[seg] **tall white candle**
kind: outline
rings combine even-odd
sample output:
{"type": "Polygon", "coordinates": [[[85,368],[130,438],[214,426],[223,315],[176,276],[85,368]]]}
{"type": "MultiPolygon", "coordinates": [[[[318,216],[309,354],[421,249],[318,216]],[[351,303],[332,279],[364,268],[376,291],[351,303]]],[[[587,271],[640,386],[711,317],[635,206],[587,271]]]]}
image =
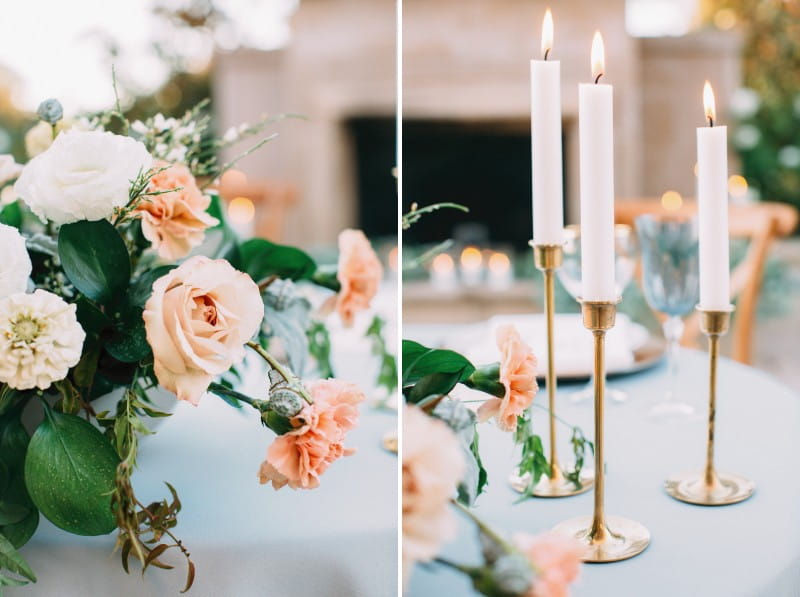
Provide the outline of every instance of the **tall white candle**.
{"type": "Polygon", "coordinates": [[[592,46],[592,70],[593,84],[579,84],[580,195],[581,209],[581,245],[582,299],[592,301],[611,301],[618,298],[615,286],[614,221],[613,106],[613,89],[611,85],[599,84],[599,79],[604,73],[604,49],[601,34],[596,31],[592,46]]]}
{"type": "Polygon", "coordinates": [[[533,222],[534,242],[541,245],[563,243],[563,198],[560,78],[560,62],[548,59],[553,47],[553,24],[551,12],[548,8],[543,21],[541,47],[543,60],[531,60],[531,129],[532,153],[533,222]]]}
{"type": "Polygon", "coordinates": [[[730,306],[730,285],[729,258],[727,136],[727,127],[715,126],[715,102],[712,88],[707,80],[704,87],[704,107],[709,126],[697,128],[698,195],[699,213],[699,248],[700,308],[706,310],[727,310],[730,306]]]}

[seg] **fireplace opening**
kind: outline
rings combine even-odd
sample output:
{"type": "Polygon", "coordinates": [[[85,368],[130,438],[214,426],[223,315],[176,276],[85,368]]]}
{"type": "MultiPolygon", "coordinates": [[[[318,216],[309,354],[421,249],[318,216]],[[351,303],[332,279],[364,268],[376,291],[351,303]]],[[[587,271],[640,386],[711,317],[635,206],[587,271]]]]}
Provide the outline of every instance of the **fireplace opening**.
{"type": "MultiPolygon", "coordinates": [[[[441,202],[453,202],[468,206],[469,213],[450,211],[423,218],[403,235],[406,242],[435,243],[449,237],[463,243],[509,245],[524,251],[532,235],[530,123],[526,120],[459,121],[411,119],[403,122],[403,138],[404,212],[415,201],[421,206],[441,202]]],[[[564,165],[564,179],[568,175],[564,165]]],[[[566,138],[562,145],[566,151],[566,138]]]]}
{"type": "Polygon", "coordinates": [[[358,225],[369,238],[385,237],[397,237],[397,186],[394,174],[396,149],[396,120],[392,117],[359,117],[350,119],[346,125],[352,136],[355,162],[358,225]]]}

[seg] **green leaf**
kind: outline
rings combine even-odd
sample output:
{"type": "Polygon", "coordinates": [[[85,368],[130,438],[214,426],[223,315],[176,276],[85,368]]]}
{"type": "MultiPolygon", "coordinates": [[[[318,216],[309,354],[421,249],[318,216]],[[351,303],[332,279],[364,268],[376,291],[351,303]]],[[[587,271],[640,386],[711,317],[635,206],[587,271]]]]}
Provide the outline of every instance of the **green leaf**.
{"type": "Polygon", "coordinates": [[[80,297],[75,301],[76,307],[76,314],[78,321],[86,333],[95,335],[111,325],[111,319],[93,303],[85,297],[80,297]]]}
{"type": "Polygon", "coordinates": [[[266,415],[263,420],[266,426],[278,435],[282,435],[294,429],[294,427],[289,419],[276,413],[273,411],[267,411],[266,415]]]}
{"type": "Polygon", "coordinates": [[[418,381],[412,386],[405,388],[404,392],[409,403],[414,404],[419,403],[430,396],[439,396],[448,394],[459,382],[463,376],[462,370],[451,373],[443,372],[432,373],[424,377],[418,381]]]}
{"type": "Polygon", "coordinates": [[[59,232],[58,245],[59,255],[63,269],[68,278],[79,291],[91,299],[101,304],[106,304],[123,295],[128,286],[131,272],[130,258],[124,241],[114,226],[104,219],[97,221],[80,221],[62,226],[59,232]]]}
{"type": "Polygon", "coordinates": [[[241,270],[248,273],[257,283],[273,275],[286,279],[298,280],[303,279],[310,279],[316,270],[316,264],[310,256],[301,250],[294,247],[279,245],[261,238],[254,238],[243,243],[240,248],[241,256],[241,270]]]}
{"type": "Polygon", "coordinates": [[[178,265],[170,264],[154,268],[145,272],[141,275],[132,283],[127,300],[129,304],[143,308],[146,302],[150,297],[152,293],[152,286],[154,282],[168,273],[178,265]]]}
{"type": "Polygon", "coordinates": [[[19,418],[19,410],[17,412],[0,420],[0,462],[8,474],[8,481],[0,496],[0,508],[4,514],[0,531],[18,549],[29,540],[38,526],[38,513],[26,489],[24,479],[24,464],[29,437],[19,418]]]}
{"type": "Polygon", "coordinates": [[[150,355],[152,351],[146,337],[146,332],[142,315],[142,309],[138,307],[132,307],[123,314],[122,319],[115,327],[112,335],[105,344],[105,348],[109,354],[119,361],[126,363],[138,362],[150,355]]]}
{"type": "Polygon", "coordinates": [[[4,536],[0,534],[0,568],[21,576],[31,581],[36,582],[36,577],[28,564],[17,551],[11,542],[4,536]]]}
{"type": "Polygon", "coordinates": [[[3,207],[0,211],[0,223],[1,223],[18,228],[22,225],[22,212],[19,201],[15,201],[3,207]]]}
{"type": "Polygon", "coordinates": [[[114,449],[104,436],[88,422],[76,416],[59,413],[45,406],[46,417],[39,426],[30,441],[25,462],[25,478],[28,491],[35,505],[53,524],[73,534],[90,536],[108,534],[116,528],[116,520],[111,508],[111,493],[114,488],[115,472],[120,461],[114,449]]]}
{"type": "Polygon", "coordinates": [[[474,365],[462,355],[452,350],[430,349],[416,342],[408,340],[403,340],[402,347],[403,377],[403,385],[413,384],[422,378],[435,373],[459,374],[459,381],[465,381],[475,370],[474,365]]]}

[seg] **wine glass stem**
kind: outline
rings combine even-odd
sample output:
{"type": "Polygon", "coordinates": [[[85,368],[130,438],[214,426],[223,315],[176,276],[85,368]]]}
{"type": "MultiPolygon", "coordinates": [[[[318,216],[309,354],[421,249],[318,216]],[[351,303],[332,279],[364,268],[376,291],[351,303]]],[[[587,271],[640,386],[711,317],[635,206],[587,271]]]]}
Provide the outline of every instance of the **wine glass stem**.
{"type": "Polygon", "coordinates": [[[666,395],[666,400],[671,401],[675,399],[678,375],[678,355],[680,348],[680,342],[683,334],[684,324],[680,316],[670,316],[663,324],[664,335],[668,344],[668,377],[669,377],[666,395]]]}

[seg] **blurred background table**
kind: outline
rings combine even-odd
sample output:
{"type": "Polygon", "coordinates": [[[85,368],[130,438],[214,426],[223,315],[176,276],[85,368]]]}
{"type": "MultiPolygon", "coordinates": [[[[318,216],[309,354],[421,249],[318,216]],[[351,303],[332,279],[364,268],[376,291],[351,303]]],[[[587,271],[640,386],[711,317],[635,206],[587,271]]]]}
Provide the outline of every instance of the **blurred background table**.
{"type": "MultiPolygon", "coordinates": [[[[663,489],[664,480],[673,473],[702,469],[705,453],[707,382],[707,354],[684,349],[681,354],[681,398],[695,405],[700,415],[684,422],[657,422],[646,417],[650,405],[662,395],[664,367],[613,381],[630,395],[628,403],[609,403],[606,414],[607,472],[606,511],[645,523],[653,535],[650,547],[640,556],[620,563],[582,566],[581,579],[572,592],[575,597],[645,595],[652,597],[696,596],[711,597],[795,597],[800,589],[800,478],[793,474],[800,441],[795,430],[800,416],[800,396],[762,372],[725,359],[720,364],[716,446],[718,470],[740,473],[756,481],[756,493],[750,500],[733,506],[714,508],[686,505],[667,496],[663,489]]],[[[476,512],[493,527],[505,533],[539,533],[568,518],[592,513],[593,492],[566,499],[533,499],[514,506],[517,497],[506,480],[516,462],[511,437],[490,425],[481,425],[481,454],[489,475],[489,488],[477,501],[476,512]]],[[[446,569],[418,566],[411,577],[409,597],[474,594],[468,581],[446,569]]],[[[478,541],[473,527],[461,518],[458,537],[445,546],[443,556],[462,564],[479,563],[478,541]]],[[[587,404],[573,405],[563,397],[573,388],[559,387],[558,415],[592,433],[593,408],[587,404]]],[[[545,433],[546,413],[534,408],[533,423],[545,433]]],[[[561,427],[561,456],[566,460],[568,435],[561,427]]],[[[535,400],[544,405],[543,394],[535,400]]]]}

